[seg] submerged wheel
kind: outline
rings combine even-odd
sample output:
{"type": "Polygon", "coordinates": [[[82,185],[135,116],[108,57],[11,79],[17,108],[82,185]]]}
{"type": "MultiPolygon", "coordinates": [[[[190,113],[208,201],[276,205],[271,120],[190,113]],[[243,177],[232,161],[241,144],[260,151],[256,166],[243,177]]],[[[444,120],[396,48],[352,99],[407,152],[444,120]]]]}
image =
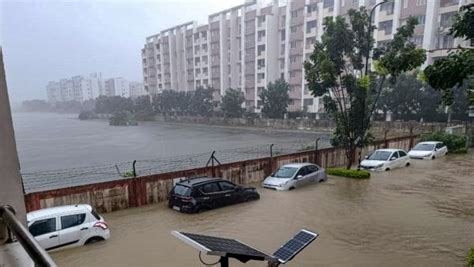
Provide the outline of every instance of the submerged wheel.
{"type": "Polygon", "coordinates": [[[386,168],[385,171],[390,171],[390,168],[386,168]]]}
{"type": "Polygon", "coordinates": [[[431,159],[433,160],[437,157],[434,156],[433,155],[431,159]]]}
{"type": "Polygon", "coordinates": [[[406,167],[409,167],[410,166],[410,162],[407,162],[406,165],[406,167]]]}
{"type": "Polygon", "coordinates": [[[85,243],[85,245],[87,245],[102,241],[106,240],[105,239],[101,237],[97,236],[93,237],[92,237],[88,239],[85,243]]]}

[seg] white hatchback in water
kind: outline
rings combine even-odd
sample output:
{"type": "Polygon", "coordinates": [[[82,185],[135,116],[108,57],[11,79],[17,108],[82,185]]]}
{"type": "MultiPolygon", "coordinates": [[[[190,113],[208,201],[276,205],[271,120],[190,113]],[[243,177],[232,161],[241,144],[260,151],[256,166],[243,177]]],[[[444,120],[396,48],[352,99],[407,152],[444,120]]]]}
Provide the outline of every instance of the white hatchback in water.
{"type": "Polygon", "coordinates": [[[410,165],[410,159],[405,151],[400,149],[378,149],[371,154],[366,157],[366,159],[361,162],[361,168],[369,170],[380,171],[386,171],[401,167],[408,166],[410,165]]]}
{"type": "Polygon", "coordinates": [[[95,212],[90,205],[83,204],[81,205],[70,205],[43,209],[31,212],[27,214],[28,227],[30,232],[45,250],[52,250],[66,247],[79,246],[97,241],[110,239],[110,230],[107,224],[102,217],[95,212]]]}
{"type": "Polygon", "coordinates": [[[434,159],[437,157],[445,156],[448,152],[448,150],[446,146],[441,142],[435,141],[428,141],[424,142],[420,142],[408,152],[410,158],[417,159],[434,159]]]}
{"type": "Polygon", "coordinates": [[[282,166],[276,171],[264,180],[262,184],[262,187],[277,190],[290,190],[299,187],[314,183],[325,181],[327,180],[327,176],[325,172],[325,169],[315,164],[307,163],[295,163],[293,164],[289,164],[282,166]]]}

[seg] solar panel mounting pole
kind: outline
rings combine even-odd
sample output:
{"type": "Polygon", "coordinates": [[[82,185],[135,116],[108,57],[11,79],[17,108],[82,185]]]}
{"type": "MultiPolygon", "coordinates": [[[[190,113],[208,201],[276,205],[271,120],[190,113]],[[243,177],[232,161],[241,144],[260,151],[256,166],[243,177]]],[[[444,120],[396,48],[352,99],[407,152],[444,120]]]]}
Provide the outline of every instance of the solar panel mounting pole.
{"type": "Polygon", "coordinates": [[[229,267],[229,258],[227,257],[220,257],[220,259],[221,267],[229,267]]]}

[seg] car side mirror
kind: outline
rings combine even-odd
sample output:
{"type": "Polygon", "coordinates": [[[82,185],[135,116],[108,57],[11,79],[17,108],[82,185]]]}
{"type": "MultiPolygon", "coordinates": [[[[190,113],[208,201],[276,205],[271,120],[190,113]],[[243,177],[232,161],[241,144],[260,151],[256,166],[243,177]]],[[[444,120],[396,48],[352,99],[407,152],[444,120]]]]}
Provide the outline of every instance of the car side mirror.
{"type": "Polygon", "coordinates": [[[300,179],[303,178],[303,175],[298,175],[297,174],[296,179],[300,179]]]}
{"type": "Polygon", "coordinates": [[[390,161],[392,161],[396,160],[396,157],[391,157],[390,161]]]}
{"type": "Polygon", "coordinates": [[[437,149],[439,148],[435,148],[435,151],[439,150],[437,149]]]}
{"type": "Polygon", "coordinates": [[[365,159],[369,159],[367,158],[370,156],[366,155],[364,157],[365,159]]]}

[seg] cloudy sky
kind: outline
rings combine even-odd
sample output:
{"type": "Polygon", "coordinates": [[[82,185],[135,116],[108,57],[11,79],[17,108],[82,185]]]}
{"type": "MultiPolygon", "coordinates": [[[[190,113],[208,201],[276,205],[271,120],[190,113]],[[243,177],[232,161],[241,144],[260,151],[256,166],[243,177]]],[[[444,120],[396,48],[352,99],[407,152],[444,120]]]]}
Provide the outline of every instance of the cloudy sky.
{"type": "Polygon", "coordinates": [[[15,103],[34,98],[45,99],[47,81],[100,71],[106,77],[121,76],[129,80],[141,80],[141,49],[147,36],[152,35],[165,28],[192,20],[197,20],[199,24],[207,23],[207,15],[242,3],[245,0],[151,0],[145,1],[101,0],[97,1],[61,0],[0,0],[0,44],[3,49],[7,79],[11,101],[15,103]]]}

